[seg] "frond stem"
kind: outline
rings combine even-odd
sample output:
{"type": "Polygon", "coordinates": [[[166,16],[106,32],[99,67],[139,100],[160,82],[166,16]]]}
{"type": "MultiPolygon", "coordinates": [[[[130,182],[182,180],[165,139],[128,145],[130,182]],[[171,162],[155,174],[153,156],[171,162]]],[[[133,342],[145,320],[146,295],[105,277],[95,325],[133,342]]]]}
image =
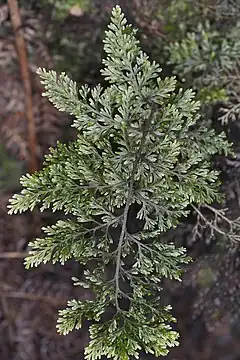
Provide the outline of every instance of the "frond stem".
{"type": "Polygon", "coordinates": [[[149,125],[151,124],[151,120],[155,110],[154,105],[150,111],[149,116],[143,125],[142,130],[142,136],[140,144],[138,150],[136,151],[136,155],[135,160],[133,164],[131,175],[129,181],[129,185],[127,198],[123,214],[123,221],[117,249],[116,266],[115,274],[114,278],[115,282],[115,294],[116,308],[118,312],[121,312],[118,301],[118,295],[120,291],[119,282],[119,278],[121,263],[122,247],[127,230],[127,223],[129,210],[132,200],[133,191],[134,187],[134,180],[136,171],[138,167],[141,156],[142,150],[144,146],[146,138],[146,134],[148,133],[149,129],[149,125]]]}

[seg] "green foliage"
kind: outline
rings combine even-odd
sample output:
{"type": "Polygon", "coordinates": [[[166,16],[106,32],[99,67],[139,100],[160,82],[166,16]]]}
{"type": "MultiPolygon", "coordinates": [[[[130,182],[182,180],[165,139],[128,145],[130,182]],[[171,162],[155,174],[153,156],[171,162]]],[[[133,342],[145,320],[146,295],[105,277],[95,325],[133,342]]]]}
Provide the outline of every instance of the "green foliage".
{"type": "Polygon", "coordinates": [[[84,10],[88,9],[89,4],[89,0],[43,0],[46,1],[54,6],[57,16],[60,19],[62,19],[69,15],[71,11],[71,9],[75,7],[80,9],[84,10]]]}
{"type": "Polygon", "coordinates": [[[210,203],[220,200],[218,185],[218,172],[211,169],[211,157],[217,153],[229,153],[230,147],[223,134],[219,134],[198,124],[200,103],[195,100],[193,90],[177,90],[175,77],[161,79],[159,64],[150,61],[147,55],[141,51],[135,30],[127,22],[118,6],[113,9],[111,21],[104,42],[105,58],[103,62],[102,76],[109,85],[105,88],[98,86],[92,89],[86,86],[80,88],[64,73],[59,76],[53,71],[39,70],[39,74],[46,89],[45,94],[60,111],[66,111],[75,116],[73,125],[79,132],[78,138],[68,145],[58,144],[46,158],[43,169],[35,174],[23,176],[21,180],[23,190],[11,199],[9,214],[25,211],[41,204],[41,211],[50,208],[54,211],[61,210],[69,218],[43,229],[46,236],[31,243],[30,255],[25,262],[27,268],[51,261],[63,264],[69,259],[74,259],[85,265],[84,279],[73,278],[75,285],[87,288],[92,292],[94,299],[86,301],[70,300],[67,308],[59,312],[58,331],[65,335],[74,329],[79,329],[85,320],[90,320],[90,344],[85,350],[86,359],[98,359],[105,355],[116,360],[123,360],[138,356],[140,350],[160,356],[168,353],[169,347],[177,345],[178,334],[171,329],[170,323],[176,320],[170,314],[170,306],[162,307],[160,296],[161,285],[164,278],[180,280],[183,266],[190,261],[184,248],[178,248],[173,244],[163,244],[164,232],[177,225],[182,217],[188,215],[190,204],[210,203]]]}
{"type": "Polygon", "coordinates": [[[238,25],[232,29],[231,33],[227,34],[225,38],[222,38],[220,33],[212,30],[208,21],[205,25],[199,24],[195,32],[193,33],[187,33],[186,38],[180,42],[176,42],[170,45],[168,48],[170,55],[169,63],[175,65],[174,70],[175,72],[183,77],[190,75],[195,82],[199,84],[198,78],[201,77],[205,84],[210,80],[205,75],[209,76],[214,71],[221,71],[223,69],[229,70],[236,66],[236,62],[240,54],[239,27],[238,25]],[[204,73],[205,78],[202,77],[204,73]]]}
{"type": "Polygon", "coordinates": [[[170,38],[174,40],[182,39],[185,35],[191,25],[195,25],[196,17],[201,17],[201,7],[199,7],[201,1],[194,3],[190,0],[171,0],[163,4],[161,11],[163,14],[163,20],[165,23],[165,30],[170,38]]]}
{"type": "Polygon", "coordinates": [[[0,191],[10,190],[12,188],[16,189],[18,186],[19,178],[22,174],[23,173],[22,164],[18,163],[12,158],[7,154],[6,150],[2,144],[0,144],[0,191]]]}
{"type": "Polygon", "coordinates": [[[173,42],[165,47],[168,64],[172,65],[174,74],[178,75],[179,80],[185,83],[186,88],[192,87],[196,90],[198,99],[205,105],[208,105],[220,102],[224,104],[221,120],[226,123],[230,120],[236,120],[240,113],[240,108],[239,103],[240,99],[239,76],[240,70],[239,66],[240,48],[240,26],[239,22],[233,22],[226,27],[218,23],[216,19],[211,19],[211,23],[200,17],[199,19],[200,23],[196,26],[192,28],[191,32],[183,31],[180,37],[178,33],[179,40],[173,42]]]}

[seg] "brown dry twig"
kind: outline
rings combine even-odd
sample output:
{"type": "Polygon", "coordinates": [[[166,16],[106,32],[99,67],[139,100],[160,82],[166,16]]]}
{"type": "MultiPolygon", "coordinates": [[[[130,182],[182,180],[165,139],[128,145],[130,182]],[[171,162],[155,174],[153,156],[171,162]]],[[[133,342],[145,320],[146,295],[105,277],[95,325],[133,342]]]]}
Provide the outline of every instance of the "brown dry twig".
{"type": "Polygon", "coordinates": [[[16,48],[18,53],[19,60],[25,95],[25,105],[26,117],[28,121],[28,136],[29,154],[30,152],[29,161],[29,169],[31,173],[37,170],[37,165],[36,146],[37,142],[36,137],[36,130],[33,111],[32,91],[31,84],[29,67],[28,65],[27,50],[24,38],[22,32],[21,27],[22,25],[19,8],[17,0],[8,0],[9,11],[11,17],[12,25],[15,35],[16,44],[16,48]]]}
{"type": "Polygon", "coordinates": [[[24,258],[29,254],[26,252],[2,252],[4,253],[0,253],[0,259],[20,259],[24,258]]]}
{"type": "Polygon", "coordinates": [[[60,299],[49,296],[39,295],[38,294],[26,293],[15,291],[9,291],[4,292],[0,292],[0,297],[5,298],[13,298],[27,300],[36,301],[40,301],[45,302],[53,306],[58,306],[67,304],[66,303],[66,299],[60,299]]]}

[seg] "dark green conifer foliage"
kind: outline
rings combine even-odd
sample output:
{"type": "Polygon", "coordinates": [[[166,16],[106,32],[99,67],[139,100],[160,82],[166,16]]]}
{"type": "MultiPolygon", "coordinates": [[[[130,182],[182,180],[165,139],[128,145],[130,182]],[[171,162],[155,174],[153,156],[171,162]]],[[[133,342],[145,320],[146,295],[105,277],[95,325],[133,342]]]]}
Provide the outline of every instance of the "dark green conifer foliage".
{"type": "Polygon", "coordinates": [[[170,306],[161,307],[159,297],[162,279],[167,278],[180,280],[183,265],[189,261],[184,248],[176,248],[174,244],[166,244],[161,241],[165,231],[177,225],[181,217],[187,215],[191,204],[211,203],[220,199],[218,188],[218,172],[211,169],[211,156],[217,153],[230,151],[230,146],[223,135],[216,135],[213,131],[197,125],[199,102],[195,102],[192,90],[175,92],[176,78],[160,78],[161,69],[142,52],[136,39],[136,31],[130,26],[118,6],[113,9],[111,22],[104,41],[105,56],[102,73],[109,85],[106,89],[99,86],[92,89],[85,86],[80,88],[63,73],[58,77],[55,72],[42,69],[38,71],[46,90],[45,94],[60,111],[67,111],[76,117],[73,124],[79,131],[78,139],[68,145],[58,144],[46,158],[43,169],[32,175],[27,174],[21,178],[22,192],[13,196],[10,206],[10,214],[30,210],[41,204],[41,211],[50,208],[54,211],[62,210],[67,218],[43,230],[47,236],[30,243],[31,251],[25,262],[27,268],[48,262],[64,264],[68,259],[74,259],[85,265],[84,279],[73,279],[74,284],[88,288],[95,294],[92,301],[69,300],[67,309],[59,311],[58,332],[65,335],[74,329],[79,329],[85,319],[90,320],[90,342],[85,351],[86,359],[98,359],[104,355],[110,358],[122,360],[137,357],[141,350],[160,356],[168,354],[168,348],[177,345],[178,334],[168,325],[174,320],[170,313],[170,306]]]}

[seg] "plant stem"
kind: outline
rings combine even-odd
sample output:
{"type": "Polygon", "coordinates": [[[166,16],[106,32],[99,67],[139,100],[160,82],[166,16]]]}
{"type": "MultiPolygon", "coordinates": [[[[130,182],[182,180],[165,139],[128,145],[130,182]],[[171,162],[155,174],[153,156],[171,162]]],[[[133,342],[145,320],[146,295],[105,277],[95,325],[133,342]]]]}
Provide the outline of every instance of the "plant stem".
{"type": "Polygon", "coordinates": [[[11,17],[12,25],[15,34],[16,46],[17,51],[20,65],[20,69],[23,82],[24,89],[25,95],[25,110],[26,116],[28,123],[28,133],[29,167],[29,171],[32,173],[36,171],[37,169],[36,142],[37,144],[36,135],[36,128],[34,118],[33,109],[32,92],[30,74],[28,63],[26,43],[21,30],[22,23],[18,4],[18,0],[8,0],[8,4],[11,17]]]}
{"type": "Polygon", "coordinates": [[[124,212],[123,215],[123,222],[121,232],[117,249],[116,267],[115,276],[115,284],[116,288],[115,292],[116,300],[116,305],[117,311],[121,311],[120,307],[119,309],[118,299],[119,289],[120,291],[119,284],[119,276],[121,261],[122,247],[126,231],[127,225],[128,214],[130,205],[131,199],[132,188],[130,188],[128,193],[127,202],[125,206],[124,212]]]}
{"type": "Polygon", "coordinates": [[[127,229],[127,224],[129,209],[131,204],[133,191],[134,187],[134,179],[136,171],[138,167],[139,162],[141,158],[141,153],[144,146],[147,133],[149,130],[149,125],[151,124],[151,120],[155,109],[154,105],[150,112],[149,116],[143,125],[142,130],[142,134],[141,141],[139,147],[136,152],[136,156],[133,165],[129,181],[129,185],[127,198],[123,214],[123,221],[117,249],[116,268],[115,275],[114,279],[116,288],[115,291],[115,298],[117,311],[121,311],[118,302],[118,295],[120,291],[119,284],[119,276],[121,265],[122,246],[127,229]]]}

